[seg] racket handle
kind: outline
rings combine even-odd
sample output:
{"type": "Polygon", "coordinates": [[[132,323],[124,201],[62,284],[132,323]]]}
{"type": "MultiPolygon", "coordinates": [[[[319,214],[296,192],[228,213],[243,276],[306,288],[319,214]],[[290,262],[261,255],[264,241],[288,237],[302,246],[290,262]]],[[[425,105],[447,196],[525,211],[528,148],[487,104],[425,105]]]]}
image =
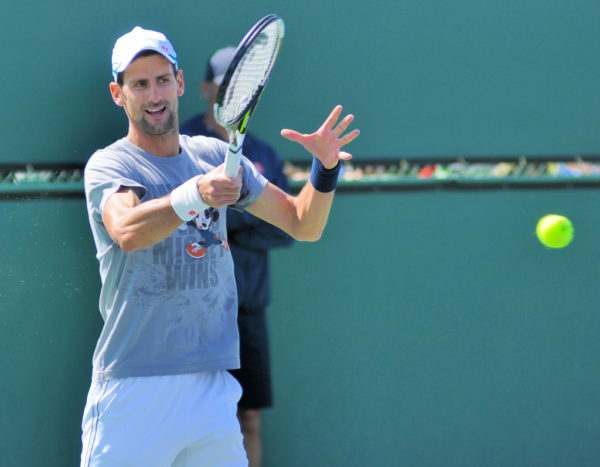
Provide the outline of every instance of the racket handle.
{"type": "Polygon", "coordinates": [[[225,166],[224,171],[225,175],[232,177],[236,177],[238,173],[239,165],[240,167],[241,151],[245,134],[246,133],[240,133],[236,131],[235,135],[229,146],[224,162],[225,166]]]}
{"type": "Polygon", "coordinates": [[[238,173],[238,169],[240,165],[241,153],[241,146],[233,149],[231,144],[228,149],[227,153],[225,157],[225,165],[224,172],[226,176],[232,177],[236,177],[238,173]]]}

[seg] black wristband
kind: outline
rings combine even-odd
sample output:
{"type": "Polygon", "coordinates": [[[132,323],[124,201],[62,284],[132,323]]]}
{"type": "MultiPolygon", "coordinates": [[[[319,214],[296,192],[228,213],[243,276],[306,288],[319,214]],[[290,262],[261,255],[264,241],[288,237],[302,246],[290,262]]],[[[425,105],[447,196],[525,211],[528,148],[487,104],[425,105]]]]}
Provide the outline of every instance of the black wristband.
{"type": "Polygon", "coordinates": [[[326,169],[316,157],[313,157],[313,161],[310,176],[311,183],[316,190],[323,193],[327,193],[335,190],[337,186],[338,177],[341,167],[341,162],[339,161],[335,167],[331,169],[326,169]]]}

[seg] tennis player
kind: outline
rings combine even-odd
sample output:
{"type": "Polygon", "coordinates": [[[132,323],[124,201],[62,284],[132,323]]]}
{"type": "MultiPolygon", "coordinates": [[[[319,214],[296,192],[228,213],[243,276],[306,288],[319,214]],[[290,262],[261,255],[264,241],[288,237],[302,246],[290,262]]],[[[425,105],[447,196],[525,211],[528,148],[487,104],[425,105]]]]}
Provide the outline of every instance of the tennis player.
{"type": "Polygon", "coordinates": [[[332,204],[341,159],[352,157],[341,149],[358,136],[358,130],[346,131],[354,116],[348,115],[340,120],[342,108],[337,105],[319,129],[310,135],[282,129],[282,136],[305,147],[314,157],[310,180],[295,198],[270,183],[244,157],[237,177],[225,176],[222,165],[228,144],[215,138],[179,135],[178,100],[184,93],[184,80],[174,48],[163,34],[138,27],[116,40],[112,56],[113,81],[109,85],[113,101],[124,109],[129,122],[127,135],[91,156],[86,166],[84,181],[89,219],[96,246],[102,284],[99,305],[104,324],[93,357],[92,380],[83,417],[81,465],[208,466],[247,466],[236,408],[242,389],[227,370],[239,368],[239,346],[236,322],[237,303],[235,282],[225,223],[227,207],[247,211],[276,226],[300,241],[317,241],[323,233],[332,204]]]}

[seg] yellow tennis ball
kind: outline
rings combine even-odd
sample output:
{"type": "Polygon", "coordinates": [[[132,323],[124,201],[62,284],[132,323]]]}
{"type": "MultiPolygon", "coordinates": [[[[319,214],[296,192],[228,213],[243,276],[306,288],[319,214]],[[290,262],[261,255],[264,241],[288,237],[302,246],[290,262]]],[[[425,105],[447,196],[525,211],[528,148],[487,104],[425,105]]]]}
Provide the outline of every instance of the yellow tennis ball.
{"type": "Polygon", "coordinates": [[[560,215],[553,214],[542,217],[538,222],[536,232],[539,241],[544,245],[550,248],[562,248],[567,246],[572,241],[574,234],[574,229],[571,221],[567,218],[560,215]]]}

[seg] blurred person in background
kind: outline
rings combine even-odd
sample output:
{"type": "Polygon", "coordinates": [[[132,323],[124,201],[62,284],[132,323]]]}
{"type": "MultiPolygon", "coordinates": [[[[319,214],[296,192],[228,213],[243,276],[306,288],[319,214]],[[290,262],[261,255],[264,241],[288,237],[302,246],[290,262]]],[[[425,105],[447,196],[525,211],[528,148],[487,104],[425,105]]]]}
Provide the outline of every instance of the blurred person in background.
{"type": "MultiPolygon", "coordinates": [[[[238,407],[238,414],[250,467],[262,466],[261,410],[272,406],[273,402],[268,329],[266,310],[271,300],[269,264],[269,249],[290,246],[293,240],[285,232],[245,211],[229,209],[227,213],[227,226],[228,240],[234,262],[234,270],[238,294],[238,324],[240,335],[240,347],[241,369],[229,371],[241,384],[243,391],[238,407]]],[[[199,85],[206,104],[206,112],[195,115],[181,125],[180,133],[191,136],[200,135],[214,137],[228,142],[227,130],[215,120],[213,109],[220,84],[235,53],[235,47],[226,47],[216,51],[208,61],[204,81],[199,85]]],[[[247,133],[244,140],[243,153],[264,177],[285,192],[289,192],[289,183],[283,171],[283,162],[270,145],[247,133]]]]}

